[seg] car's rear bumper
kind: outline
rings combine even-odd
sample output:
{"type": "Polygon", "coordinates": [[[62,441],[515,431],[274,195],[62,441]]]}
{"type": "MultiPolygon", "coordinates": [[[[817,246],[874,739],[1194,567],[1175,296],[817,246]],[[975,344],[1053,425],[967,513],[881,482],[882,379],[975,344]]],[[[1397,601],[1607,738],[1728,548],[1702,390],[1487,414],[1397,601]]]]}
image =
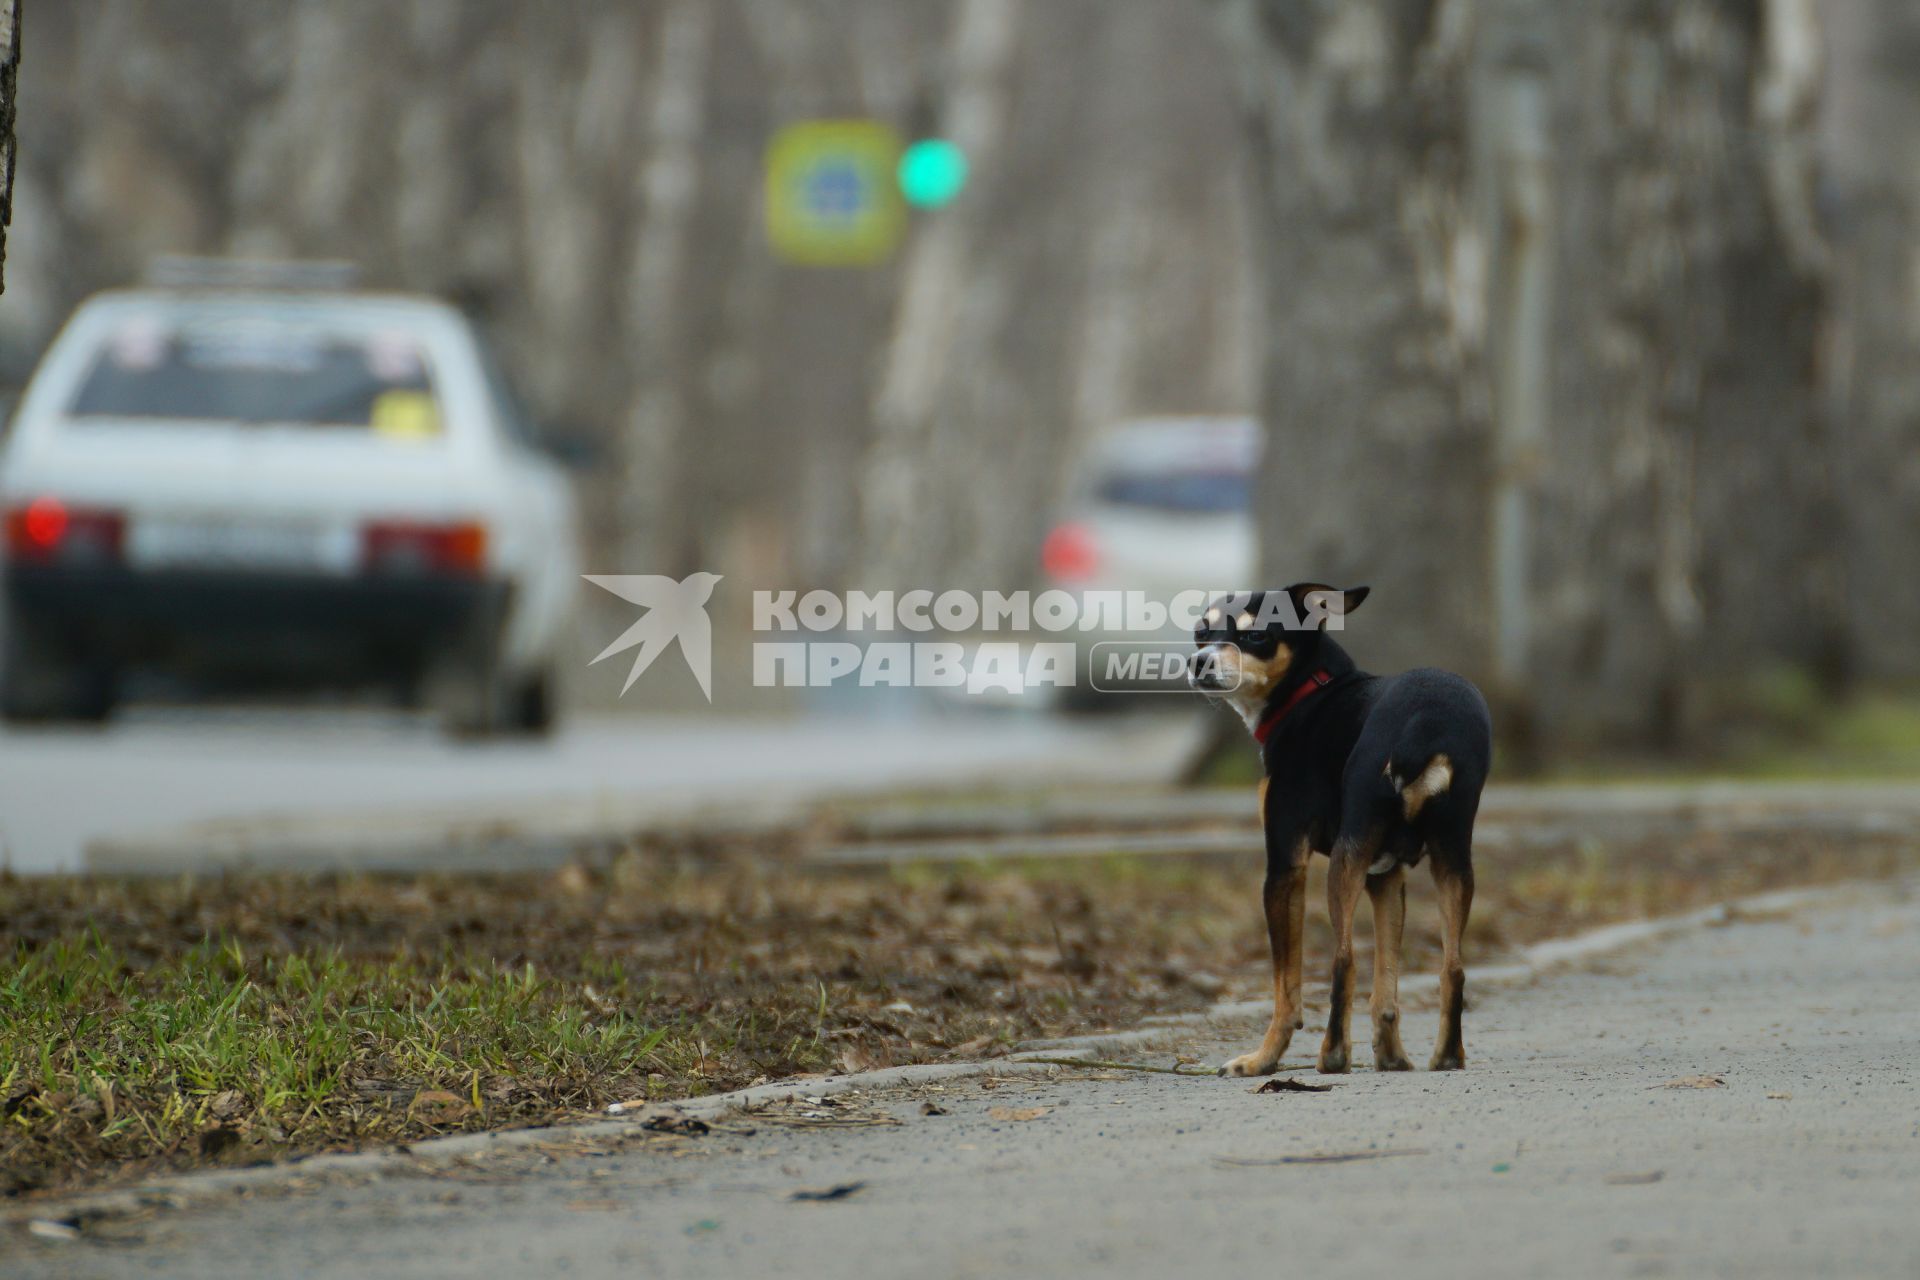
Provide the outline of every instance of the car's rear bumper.
{"type": "Polygon", "coordinates": [[[508,604],[509,588],[505,582],[478,579],[315,575],[211,571],[140,571],[117,567],[69,568],[9,564],[4,575],[8,624],[27,626],[97,660],[134,662],[208,658],[225,667],[295,667],[310,662],[333,666],[374,664],[385,668],[497,630],[508,604]]]}

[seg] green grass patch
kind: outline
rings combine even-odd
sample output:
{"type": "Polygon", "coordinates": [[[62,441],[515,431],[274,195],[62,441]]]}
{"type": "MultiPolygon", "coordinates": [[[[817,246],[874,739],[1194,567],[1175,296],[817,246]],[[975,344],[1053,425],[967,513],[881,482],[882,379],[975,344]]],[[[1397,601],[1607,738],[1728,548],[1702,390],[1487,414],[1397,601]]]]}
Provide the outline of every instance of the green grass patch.
{"type": "Polygon", "coordinates": [[[1543,780],[1591,782],[1715,780],[1720,779],[1843,781],[1920,779],[1920,693],[1883,689],[1838,699],[1822,693],[1806,674],[1778,668],[1754,678],[1737,693],[1720,695],[1720,708],[1698,742],[1684,750],[1658,755],[1601,751],[1552,761],[1543,780]]]}
{"type": "Polygon", "coordinates": [[[1241,954],[1255,941],[1245,874],[1168,884],[1154,871],[1087,868],[807,875],[775,860],[682,867],[675,857],[627,857],[606,868],[520,876],[235,876],[159,881],[0,878],[0,1193],[16,1194],[152,1169],[248,1162],[465,1130],[557,1121],[638,1097],[683,1097],[765,1079],[994,1053],[1022,1038],[1122,1026],[1148,1013],[1199,1006],[1206,994],[1181,977],[1207,947],[1241,954]]]}
{"type": "MultiPolygon", "coordinates": [[[[702,862],[684,849],[627,855],[601,867],[512,876],[228,876],[158,880],[0,877],[0,1194],[21,1195],[207,1165],[242,1163],[593,1115],[615,1100],[681,1097],[811,1073],[994,1055],[1023,1039],[1093,1032],[1268,989],[1258,853],[1250,836],[1246,857],[1108,857],[825,873],[750,853],[702,862]]],[[[1630,844],[1493,842],[1478,852],[1479,890],[1467,947],[1471,964],[1494,960],[1514,945],[1632,916],[1669,913],[1763,888],[1913,870],[1920,854],[1906,837],[1683,829],[1630,844]]],[[[1437,959],[1437,919],[1425,873],[1411,877],[1407,971],[1431,970],[1437,959]]],[[[1310,973],[1323,974],[1330,946],[1319,859],[1314,862],[1307,941],[1310,973]]]]}

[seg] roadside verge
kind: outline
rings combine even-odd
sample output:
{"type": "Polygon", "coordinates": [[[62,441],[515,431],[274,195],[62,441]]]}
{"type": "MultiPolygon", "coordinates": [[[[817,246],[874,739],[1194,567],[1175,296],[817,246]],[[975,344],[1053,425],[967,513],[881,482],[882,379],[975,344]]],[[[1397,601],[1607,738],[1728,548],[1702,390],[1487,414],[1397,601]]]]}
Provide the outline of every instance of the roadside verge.
{"type": "MultiPolygon", "coordinates": [[[[418,1174],[449,1163],[538,1148],[628,1137],[665,1119],[711,1123],[757,1106],[803,1096],[820,1097],[992,1074],[1059,1071],[1062,1066],[1034,1058],[1101,1059],[1124,1053],[1140,1053],[1214,1025],[1266,1016],[1265,1002],[1232,1000],[1200,1013],[1153,1018],[1130,1030],[1022,1044],[1005,1057],[965,1062],[915,1065],[771,1083],[675,1103],[656,1103],[621,1114],[620,1118],[567,1125],[448,1136],[379,1151],[314,1156],[256,1168],[200,1172],[157,1178],[129,1187],[44,1198],[8,1210],[3,1219],[14,1229],[52,1237],[84,1232],[88,1224],[162,1209],[209,1206],[235,1196],[285,1190],[333,1177],[363,1179],[418,1174]]],[[[1860,882],[1762,893],[1675,916],[1612,925],[1526,947],[1511,962],[1469,970],[1470,990],[1527,983],[1559,969],[1591,962],[1698,928],[1737,923],[1745,917],[1776,918],[1782,914],[1835,903],[1872,889],[1860,882]]],[[[1431,990],[1435,979],[1425,974],[1403,978],[1401,992],[1411,995],[1431,990]]]]}

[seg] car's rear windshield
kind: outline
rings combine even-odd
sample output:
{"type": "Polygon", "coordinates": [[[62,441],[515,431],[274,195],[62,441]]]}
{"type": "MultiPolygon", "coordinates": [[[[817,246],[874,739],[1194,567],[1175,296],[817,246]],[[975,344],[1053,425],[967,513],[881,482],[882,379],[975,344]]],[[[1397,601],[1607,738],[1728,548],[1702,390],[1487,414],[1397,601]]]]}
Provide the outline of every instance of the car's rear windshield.
{"type": "Polygon", "coordinates": [[[93,360],[68,409],[70,418],[288,425],[362,429],[398,437],[432,437],[441,434],[440,414],[426,353],[417,337],[402,333],[350,333],[307,325],[279,323],[266,316],[237,315],[175,322],[148,316],[126,320],[110,333],[93,360]]]}
{"type": "Polygon", "coordinates": [[[1251,498],[1250,477],[1242,471],[1173,471],[1169,472],[1118,472],[1109,474],[1099,484],[1096,491],[1098,500],[1109,505],[1148,509],[1158,512],[1178,514],[1233,513],[1249,510],[1251,498]]]}

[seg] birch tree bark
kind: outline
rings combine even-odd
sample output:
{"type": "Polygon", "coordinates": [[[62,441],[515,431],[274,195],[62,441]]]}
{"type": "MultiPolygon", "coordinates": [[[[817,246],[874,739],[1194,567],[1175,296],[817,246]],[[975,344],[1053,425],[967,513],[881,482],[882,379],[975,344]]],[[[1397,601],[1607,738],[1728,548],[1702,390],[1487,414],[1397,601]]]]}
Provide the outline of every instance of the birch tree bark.
{"type": "Polygon", "coordinates": [[[6,231],[11,222],[16,152],[16,134],[15,125],[17,80],[20,50],[19,0],[5,0],[0,5],[0,291],[4,291],[6,231]]]}
{"type": "MultiPolygon", "coordinates": [[[[875,436],[861,492],[869,550],[868,570],[874,582],[901,582],[951,557],[953,509],[928,500],[928,493],[942,481],[939,468],[930,464],[939,444],[933,433],[942,416],[941,396],[953,394],[954,365],[964,366],[962,311],[970,292],[981,301],[969,264],[976,232],[973,217],[959,211],[939,219],[911,242],[902,273],[898,309],[875,399],[875,436]]],[[[938,114],[939,131],[963,150],[977,167],[993,162],[1006,124],[1007,80],[1019,30],[1020,10],[1013,0],[957,0],[953,12],[951,81],[938,114]]]]}
{"type": "Polygon", "coordinates": [[[686,549],[671,545],[676,530],[684,530],[682,452],[687,446],[683,289],[698,189],[713,16],[707,0],[675,0],[662,6],[646,107],[646,154],[637,176],[638,225],[627,287],[626,330],[634,335],[632,403],[623,425],[616,495],[617,524],[622,542],[618,563],[631,566],[670,565],[674,575],[693,571],[686,549]]]}

